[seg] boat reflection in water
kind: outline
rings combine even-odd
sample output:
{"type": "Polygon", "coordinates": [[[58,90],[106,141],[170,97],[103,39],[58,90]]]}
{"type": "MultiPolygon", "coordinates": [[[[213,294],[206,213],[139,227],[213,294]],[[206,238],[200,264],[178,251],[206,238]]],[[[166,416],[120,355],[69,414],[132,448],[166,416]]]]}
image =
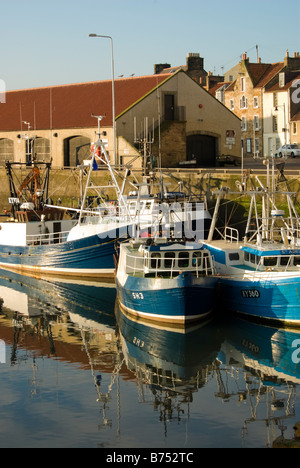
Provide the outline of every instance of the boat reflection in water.
{"type": "Polygon", "coordinates": [[[271,446],[275,438],[289,430],[288,435],[293,438],[292,428],[295,423],[300,420],[300,409],[297,405],[299,397],[300,371],[300,330],[292,329],[274,328],[231,316],[224,324],[224,331],[226,338],[223,343],[218,358],[224,371],[218,380],[219,384],[219,392],[216,396],[225,401],[236,399],[239,404],[247,401],[251,412],[248,418],[244,421],[243,432],[244,437],[250,432],[250,424],[264,424],[267,429],[268,435],[266,445],[271,446]]]}
{"type": "Polygon", "coordinates": [[[43,355],[50,340],[50,355],[55,356],[62,360],[66,359],[72,362],[86,363],[85,353],[79,352],[78,345],[82,347],[83,331],[90,330],[94,336],[94,345],[100,341],[103,334],[110,334],[113,338],[115,334],[115,319],[112,305],[115,301],[116,291],[113,283],[97,283],[85,281],[49,278],[45,279],[12,272],[0,269],[0,293],[1,303],[0,324],[1,338],[8,344],[12,344],[13,354],[11,358],[11,363],[15,362],[17,348],[22,344],[34,351],[35,355],[43,355]],[[37,332],[40,340],[35,340],[33,330],[37,332]],[[62,350],[63,344],[72,345],[72,348],[68,350],[66,345],[62,350]],[[18,331],[14,333],[9,332],[12,326],[18,331]],[[42,336],[46,338],[43,343],[42,336]]]}
{"type": "Polygon", "coordinates": [[[222,341],[221,334],[213,325],[211,320],[204,323],[179,329],[140,320],[136,321],[125,313],[117,301],[115,310],[121,347],[127,368],[135,374],[141,391],[143,395],[143,401],[147,401],[146,390],[150,390],[150,398],[155,410],[160,411],[160,420],[164,423],[177,417],[179,422],[184,411],[182,407],[185,404],[189,405],[193,400],[193,394],[206,385],[207,381],[214,371],[215,363],[222,341]]]}

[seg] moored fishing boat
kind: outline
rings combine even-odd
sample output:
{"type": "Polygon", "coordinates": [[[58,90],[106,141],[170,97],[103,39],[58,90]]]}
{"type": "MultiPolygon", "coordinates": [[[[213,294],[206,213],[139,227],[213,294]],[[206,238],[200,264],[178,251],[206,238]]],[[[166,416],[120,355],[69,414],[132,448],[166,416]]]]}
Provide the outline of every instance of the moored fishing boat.
{"type": "Polygon", "coordinates": [[[292,200],[293,192],[279,192],[274,189],[266,189],[257,177],[259,184],[258,189],[248,193],[251,198],[250,208],[244,238],[240,240],[238,231],[234,228],[226,227],[221,239],[215,240],[213,236],[220,198],[218,199],[210,233],[204,244],[215,258],[216,270],[219,276],[218,286],[220,303],[222,307],[248,316],[257,320],[278,322],[283,325],[300,326],[300,241],[299,236],[300,220],[292,200]],[[286,202],[285,209],[279,209],[275,203],[275,196],[285,197],[286,202]]]}
{"type": "MultiPolygon", "coordinates": [[[[26,163],[6,163],[7,174],[9,178],[11,211],[7,220],[0,223],[0,266],[7,269],[55,275],[73,276],[90,278],[113,277],[115,269],[114,257],[115,249],[115,242],[122,237],[127,237],[129,226],[134,227],[134,220],[129,214],[122,218],[86,208],[85,204],[88,188],[88,181],[80,210],[75,210],[49,205],[48,191],[51,163],[41,163],[32,158],[32,164],[29,168],[26,163]],[[19,178],[13,177],[15,166],[22,169],[26,168],[28,173],[23,181],[19,183],[19,178]],[[42,175],[42,166],[46,166],[46,173],[42,175]],[[92,221],[87,223],[87,216],[92,221]],[[71,216],[64,215],[71,212],[71,216]]],[[[92,157],[86,168],[89,180],[95,162],[98,149],[101,148],[102,161],[107,165],[113,176],[105,146],[101,140],[99,127],[99,139],[94,149],[92,157]]],[[[120,203],[126,206],[118,185],[113,183],[110,187],[115,188],[120,203]]]]}
{"type": "Polygon", "coordinates": [[[120,306],[130,315],[147,321],[164,323],[174,327],[181,327],[208,317],[213,308],[214,294],[216,281],[213,260],[208,250],[198,243],[182,241],[183,242],[169,241],[165,239],[152,239],[147,241],[140,239],[121,244],[116,280],[117,289],[120,306]]]}

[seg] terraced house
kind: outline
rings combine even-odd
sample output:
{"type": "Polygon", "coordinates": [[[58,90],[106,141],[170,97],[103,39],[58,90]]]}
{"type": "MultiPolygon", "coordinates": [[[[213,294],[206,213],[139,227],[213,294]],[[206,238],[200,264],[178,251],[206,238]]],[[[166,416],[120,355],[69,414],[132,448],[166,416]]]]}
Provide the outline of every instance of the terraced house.
{"type": "Polygon", "coordinates": [[[264,155],[269,154],[275,154],[281,145],[293,143],[300,144],[300,57],[299,53],[295,53],[293,57],[286,56],[282,68],[272,83],[270,83],[264,94],[264,155]]]}
{"type": "Polygon", "coordinates": [[[244,55],[235,72],[235,78],[226,89],[225,94],[225,105],[239,116],[241,120],[241,139],[244,156],[260,156],[264,153],[263,145],[264,123],[264,114],[263,97],[266,86],[272,81],[283,67],[282,63],[269,64],[261,63],[260,59],[257,63],[250,63],[248,57],[244,55]]]}
{"type": "Polygon", "coordinates": [[[245,53],[239,64],[225,74],[224,83],[221,83],[211,91],[217,96],[218,92],[223,89],[223,100],[226,106],[241,119],[241,139],[244,156],[261,156],[274,155],[279,147],[287,143],[300,143],[300,131],[299,120],[300,114],[299,99],[293,99],[297,93],[295,86],[300,86],[300,60],[299,53],[295,53],[292,58],[287,51],[284,61],[272,64],[262,63],[259,58],[256,63],[251,63],[245,53]]]}

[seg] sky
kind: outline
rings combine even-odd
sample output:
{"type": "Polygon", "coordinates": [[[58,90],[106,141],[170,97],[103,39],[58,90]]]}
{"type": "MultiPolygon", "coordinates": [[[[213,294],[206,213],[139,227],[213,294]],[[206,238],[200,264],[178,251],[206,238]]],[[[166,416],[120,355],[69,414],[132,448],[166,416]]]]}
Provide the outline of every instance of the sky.
{"type": "Polygon", "coordinates": [[[4,81],[7,90],[13,90],[111,79],[111,43],[108,39],[88,37],[90,33],[111,36],[113,41],[114,74],[116,79],[122,75],[127,77],[133,74],[137,76],[153,74],[155,63],[168,63],[172,66],[185,65],[188,53],[199,53],[204,59],[204,69],[220,75],[239,62],[243,53],[247,52],[251,62],[256,60],[256,45],[263,62],[271,63],[283,60],[287,49],[290,54],[300,51],[299,23],[300,19],[300,0],[252,0],[248,3],[237,0],[131,0],[0,0],[0,80],[4,81]]]}

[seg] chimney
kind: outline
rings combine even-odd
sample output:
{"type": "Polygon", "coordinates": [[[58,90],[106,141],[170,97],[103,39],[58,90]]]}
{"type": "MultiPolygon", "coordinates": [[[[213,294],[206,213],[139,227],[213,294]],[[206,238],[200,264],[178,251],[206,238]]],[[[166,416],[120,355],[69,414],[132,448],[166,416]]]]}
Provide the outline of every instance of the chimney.
{"type": "Polygon", "coordinates": [[[247,53],[244,53],[242,56],[242,60],[245,60],[243,61],[247,60],[247,53]]]}
{"type": "Polygon", "coordinates": [[[203,70],[204,64],[204,59],[200,57],[200,54],[198,53],[189,53],[187,59],[186,58],[186,63],[188,71],[195,70],[203,70]]]}
{"type": "Polygon", "coordinates": [[[171,66],[171,65],[167,63],[163,64],[155,64],[154,67],[154,74],[160,74],[162,73],[164,69],[172,67],[171,66]]]}
{"type": "Polygon", "coordinates": [[[261,59],[259,56],[257,59],[257,63],[260,64],[261,64],[261,59]]]}

